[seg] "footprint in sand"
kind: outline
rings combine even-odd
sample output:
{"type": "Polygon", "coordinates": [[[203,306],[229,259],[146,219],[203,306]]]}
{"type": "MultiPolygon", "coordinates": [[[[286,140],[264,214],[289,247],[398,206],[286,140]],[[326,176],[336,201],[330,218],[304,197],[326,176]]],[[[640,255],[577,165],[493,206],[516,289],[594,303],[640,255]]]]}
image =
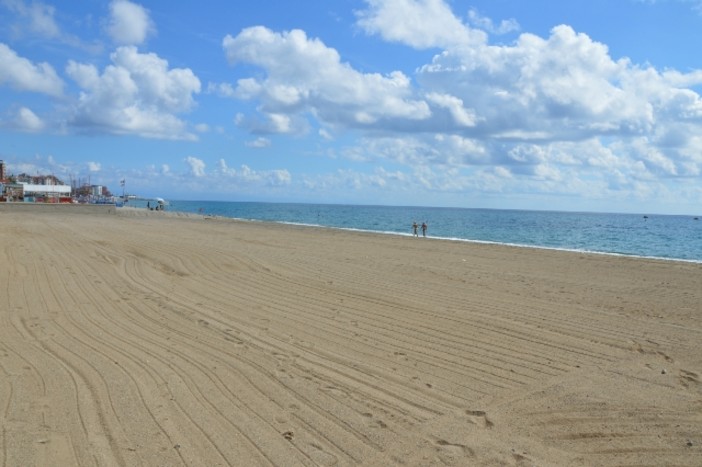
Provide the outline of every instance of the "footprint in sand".
{"type": "Polygon", "coordinates": [[[484,428],[493,428],[494,424],[487,416],[486,411],[476,410],[468,410],[468,408],[465,412],[469,417],[469,421],[474,424],[475,424],[484,428]]]}
{"type": "Polygon", "coordinates": [[[383,421],[379,419],[375,419],[372,413],[365,412],[367,413],[365,413],[360,414],[364,417],[366,425],[373,428],[383,428],[381,429],[387,428],[387,424],[383,421]]]}
{"type": "Polygon", "coordinates": [[[286,378],[291,379],[295,377],[288,371],[295,362],[295,358],[287,354],[277,352],[273,352],[273,355],[276,360],[276,374],[279,379],[286,378]]]}
{"type": "Polygon", "coordinates": [[[535,465],[531,458],[529,458],[526,452],[522,454],[517,453],[513,451],[512,455],[516,463],[516,466],[520,467],[525,466],[523,467],[535,465]]]}
{"type": "Polygon", "coordinates": [[[326,385],[328,386],[321,387],[320,390],[324,392],[333,396],[347,398],[349,397],[349,393],[344,389],[331,385],[326,385]]]}
{"type": "Polygon", "coordinates": [[[682,385],[686,388],[695,387],[700,385],[700,379],[698,373],[692,372],[685,370],[680,370],[679,375],[679,380],[682,385]]]}
{"type": "Polygon", "coordinates": [[[435,448],[442,464],[447,465],[466,465],[466,458],[475,457],[475,452],[469,447],[465,445],[456,443],[452,443],[443,439],[435,439],[435,448]]]}
{"type": "Polygon", "coordinates": [[[338,465],[339,462],[336,456],[326,451],[319,444],[313,443],[308,444],[308,453],[310,457],[317,465],[326,466],[333,466],[338,465]]]}
{"type": "Polygon", "coordinates": [[[640,354],[653,355],[657,355],[667,362],[672,363],[674,362],[674,359],[665,353],[659,350],[655,350],[655,349],[651,347],[659,347],[659,344],[651,340],[647,340],[648,347],[644,347],[641,343],[631,340],[630,350],[636,352],[640,354]]]}

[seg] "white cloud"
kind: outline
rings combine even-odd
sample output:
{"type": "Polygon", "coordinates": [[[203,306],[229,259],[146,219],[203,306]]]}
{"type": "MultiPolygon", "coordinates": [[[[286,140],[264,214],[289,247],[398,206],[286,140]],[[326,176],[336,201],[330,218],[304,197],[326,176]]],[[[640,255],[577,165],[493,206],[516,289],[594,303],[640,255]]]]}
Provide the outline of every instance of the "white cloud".
{"type": "Polygon", "coordinates": [[[505,179],[509,179],[513,178],[513,176],[509,169],[505,167],[500,166],[496,166],[494,169],[494,173],[497,177],[505,179]]]}
{"type": "Polygon", "coordinates": [[[13,126],[21,130],[31,132],[37,132],[43,130],[45,127],[45,123],[33,112],[29,109],[25,107],[21,107],[17,112],[13,126]]]}
{"type": "Polygon", "coordinates": [[[192,156],[188,156],[185,160],[186,164],[188,165],[190,170],[190,174],[195,177],[205,177],[205,165],[204,161],[198,158],[192,156]]]}
{"type": "Polygon", "coordinates": [[[234,119],[235,126],[245,129],[254,134],[303,134],[307,133],[309,129],[309,125],[307,121],[303,116],[295,114],[275,113],[262,113],[257,116],[247,116],[239,112],[234,119]]]}
{"type": "Polygon", "coordinates": [[[516,31],[520,29],[518,22],[514,19],[502,20],[498,26],[495,26],[494,22],[490,18],[482,16],[476,9],[471,8],[468,13],[469,22],[476,27],[484,30],[490,33],[497,34],[505,34],[516,31]]]}
{"type": "Polygon", "coordinates": [[[289,133],[292,127],[292,119],[288,116],[284,114],[276,113],[269,113],[268,117],[271,124],[272,131],[276,133],[289,133]]]}
{"type": "Polygon", "coordinates": [[[60,29],[55,20],[55,9],[53,6],[40,2],[33,1],[30,5],[21,0],[2,0],[1,4],[16,14],[25,21],[21,26],[34,34],[49,38],[57,38],[60,34],[60,29]]]}
{"type": "MultiPolygon", "coordinates": [[[[326,177],[305,176],[304,183],[319,186],[335,181],[359,191],[380,187],[399,191],[402,183],[424,187],[434,193],[482,189],[497,193],[546,193],[551,190],[588,197],[604,197],[618,191],[632,197],[676,193],[673,184],[692,186],[702,173],[702,102],[699,91],[702,81],[702,70],[660,70],[611,55],[608,47],[566,25],[556,26],[546,35],[522,34],[509,43],[491,44],[490,35],[514,31],[519,27],[515,20],[494,21],[473,10],[455,16],[450,7],[458,2],[435,0],[366,0],[357,27],[378,39],[414,47],[437,49],[428,63],[416,63],[413,71],[374,73],[354,68],[337,50],[299,30],[278,32],[255,26],[223,39],[223,52],[234,67],[231,82],[210,82],[206,92],[222,97],[248,101],[236,110],[235,125],[251,134],[242,140],[248,147],[269,147],[271,134],[306,135],[305,140],[318,139],[314,150],[351,167],[355,163],[402,167],[396,172],[364,174],[349,170],[326,177]]],[[[63,81],[51,65],[19,56],[10,46],[0,43],[0,85],[17,91],[3,117],[3,127],[25,131],[43,131],[52,123],[49,116],[70,109],[65,121],[69,130],[191,140],[203,133],[224,133],[223,127],[187,123],[182,115],[194,109],[202,85],[191,69],[172,67],[155,53],[141,53],[134,45],[115,49],[107,66],[70,61],[64,71],[80,88],[66,100],[63,81]],[[24,91],[62,98],[52,112],[34,96],[22,103],[24,91]]],[[[206,192],[208,186],[219,183],[234,191],[240,185],[253,194],[262,187],[302,187],[303,181],[284,169],[267,171],[243,165],[236,169],[211,164],[207,171],[204,157],[186,159],[187,171],[154,164],[149,175],[164,175],[175,184],[191,181],[206,192]]],[[[20,26],[33,43],[23,43],[22,51],[44,38],[66,43],[57,21],[68,17],[47,4],[25,0],[0,0],[0,4],[13,15],[3,27],[6,32],[20,26]]],[[[123,0],[110,3],[110,22],[106,29],[116,43],[141,44],[156,32],[147,10],[138,4],[123,0]]]]}
{"type": "Polygon", "coordinates": [[[122,45],[137,45],[143,43],[149,35],[155,34],[155,27],[149,16],[148,11],[141,5],[125,0],[115,0],[110,3],[110,15],[107,27],[107,31],[112,40],[116,43],[122,45]]]}
{"type": "Polygon", "coordinates": [[[555,27],[547,40],[528,34],[523,34],[514,46],[483,46],[473,49],[453,49],[436,56],[432,63],[421,68],[418,79],[423,86],[455,96],[475,111],[482,123],[479,128],[487,134],[521,132],[526,136],[531,133],[538,137],[569,138],[575,133],[585,134],[630,131],[645,131],[653,122],[650,104],[636,89],[629,89],[623,85],[631,68],[626,60],[616,62],[611,59],[605,46],[595,42],[583,34],[577,34],[567,26],[555,27]]]}
{"type": "Polygon", "coordinates": [[[378,34],[386,40],[393,42],[399,42],[420,49],[484,43],[487,39],[484,32],[471,29],[460,21],[453,13],[448,5],[442,0],[365,0],[368,5],[366,10],[358,12],[358,25],[369,34],[378,34]]]}
{"type": "Polygon", "coordinates": [[[87,165],[89,173],[90,172],[100,172],[102,168],[101,164],[99,162],[95,162],[91,161],[90,163],[89,161],[87,165]]]}
{"type": "Polygon", "coordinates": [[[288,170],[271,170],[267,178],[269,183],[278,186],[283,186],[288,185],[292,182],[292,177],[288,170]]]}
{"type": "Polygon", "coordinates": [[[226,181],[230,184],[235,181],[238,185],[238,188],[244,190],[257,187],[278,187],[290,185],[292,177],[287,169],[277,169],[265,171],[259,171],[252,169],[246,165],[242,165],[240,169],[229,168],[225,160],[220,158],[218,170],[214,176],[220,177],[220,181],[226,181]]]}
{"type": "Polygon", "coordinates": [[[200,92],[200,82],[190,69],[169,69],[166,61],[153,54],[140,54],[134,46],[119,47],[111,56],[113,64],[106,67],[101,74],[95,66],[69,62],[66,72],[83,90],[77,103],[74,115],[70,122],[73,126],[91,131],[130,134],[163,139],[195,139],[194,135],[188,132],[185,123],[177,118],[176,114],[189,111],[194,105],[193,94],[200,92]]]}
{"type": "Polygon", "coordinates": [[[249,141],[245,143],[247,147],[258,148],[263,148],[268,147],[272,144],[271,143],[270,139],[263,137],[259,137],[253,140],[249,141]]]}
{"type": "Polygon", "coordinates": [[[324,128],[320,128],[318,132],[319,136],[328,141],[330,141],[334,140],[334,136],[331,132],[324,128]]]}
{"type": "MultiPolygon", "coordinates": [[[[288,133],[294,132],[307,126],[293,125],[284,116],[311,112],[319,119],[333,125],[340,125],[352,127],[366,127],[381,121],[403,121],[412,122],[430,117],[430,109],[426,103],[414,97],[409,79],[399,71],[385,76],[378,74],[364,74],[356,71],[347,64],[341,62],[337,51],[327,47],[318,39],[309,39],[303,31],[297,30],[281,33],[276,33],[264,27],[245,28],[237,37],[227,35],[222,43],[230,64],[247,63],[257,65],[266,71],[266,78],[247,78],[239,80],[235,89],[230,94],[239,98],[261,100],[261,113],[266,114],[269,121],[269,131],[288,133]]],[[[228,88],[219,85],[220,92],[228,88]]]]}
{"type": "MultiPolygon", "coordinates": [[[[299,31],[276,33],[262,27],[244,29],[237,37],[227,36],[222,45],[231,64],[244,63],[260,67],[264,73],[238,80],[236,86],[217,85],[218,93],[234,98],[252,100],[258,105],[259,117],[237,115],[236,124],[255,133],[300,133],[300,119],[317,119],[320,142],[335,134],[360,130],[363,138],[355,144],[328,153],[357,163],[390,161],[418,170],[420,185],[437,190],[452,190],[464,187],[502,191],[511,183],[513,193],[552,190],[596,198],[595,188],[614,186],[613,173],[650,185],[647,189],[617,181],[616,185],[630,193],[657,192],[671,177],[691,177],[702,172],[702,140],[697,135],[702,118],[702,98],[690,87],[702,84],[702,70],[662,71],[611,57],[607,46],[565,25],[554,27],[547,38],[523,33],[510,45],[490,45],[484,32],[471,29],[454,16],[447,3],[437,0],[368,0],[367,9],[359,14],[359,25],[369,33],[414,47],[443,47],[429,63],[416,69],[415,81],[400,72],[383,75],[361,73],[342,61],[337,51],[299,31]],[[456,176],[439,179],[419,169],[435,167],[456,176]],[[475,177],[487,176],[484,187],[475,177]]],[[[472,23],[494,33],[516,30],[518,24],[508,21],[498,25],[474,12],[468,16],[472,23]]]]}
{"type": "Polygon", "coordinates": [[[464,127],[473,127],[476,123],[476,117],[474,112],[464,107],[462,99],[446,94],[434,93],[430,93],[426,95],[427,100],[433,103],[438,107],[448,110],[456,125],[464,127]]]}
{"type": "Polygon", "coordinates": [[[227,97],[231,98],[236,97],[236,92],[234,88],[231,84],[227,83],[215,83],[209,82],[207,88],[207,92],[211,94],[215,94],[223,97],[227,97]]]}
{"type": "Polygon", "coordinates": [[[99,42],[87,43],[78,37],[63,31],[57,20],[56,7],[36,0],[29,2],[22,0],[0,0],[0,7],[4,7],[15,15],[10,18],[3,18],[3,26],[12,33],[14,39],[25,41],[30,40],[34,42],[38,39],[49,40],[54,47],[58,43],[74,47],[94,53],[101,51],[102,47],[99,42]]]}
{"type": "Polygon", "coordinates": [[[16,52],[9,47],[5,43],[0,43],[0,81],[0,85],[7,84],[18,90],[42,93],[54,96],[61,96],[63,92],[63,82],[56,73],[52,66],[47,63],[34,64],[28,59],[18,56],[16,52]]]}
{"type": "Polygon", "coordinates": [[[4,7],[16,15],[17,24],[11,25],[8,23],[16,35],[21,36],[25,35],[29,33],[49,38],[55,38],[60,34],[60,30],[54,19],[55,9],[53,6],[40,2],[33,2],[29,5],[22,0],[0,0],[0,6],[4,7]]]}

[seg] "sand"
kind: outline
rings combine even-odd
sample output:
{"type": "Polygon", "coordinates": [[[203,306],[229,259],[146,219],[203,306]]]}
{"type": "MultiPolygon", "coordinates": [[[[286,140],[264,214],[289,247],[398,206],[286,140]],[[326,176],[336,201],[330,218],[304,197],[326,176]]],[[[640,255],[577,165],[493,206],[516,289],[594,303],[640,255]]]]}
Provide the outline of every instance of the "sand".
{"type": "Polygon", "coordinates": [[[497,465],[539,466],[702,465],[702,264],[573,253],[237,221],[121,209],[114,215],[80,215],[69,212],[0,212],[0,454],[1,466],[100,466],[497,465]]]}

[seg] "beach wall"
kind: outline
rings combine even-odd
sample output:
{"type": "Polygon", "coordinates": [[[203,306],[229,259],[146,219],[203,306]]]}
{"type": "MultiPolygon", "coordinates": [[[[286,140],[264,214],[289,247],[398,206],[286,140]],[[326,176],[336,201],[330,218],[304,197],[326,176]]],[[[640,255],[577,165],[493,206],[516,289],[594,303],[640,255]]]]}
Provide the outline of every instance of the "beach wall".
{"type": "Polygon", "coordinates": [[[116,209],[115,205],[109,204],[70,204],[48,203],[5,202],[7,203],[0,203],[0,213],[7,212],[54,213],[88,214],[92,215],[103,214],[116,214],[116,209]]]}

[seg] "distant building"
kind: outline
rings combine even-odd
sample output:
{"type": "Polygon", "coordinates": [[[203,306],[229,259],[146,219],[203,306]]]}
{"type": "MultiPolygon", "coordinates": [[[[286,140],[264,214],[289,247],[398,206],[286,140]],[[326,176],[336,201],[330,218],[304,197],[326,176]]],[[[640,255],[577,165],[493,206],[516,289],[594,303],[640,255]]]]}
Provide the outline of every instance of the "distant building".
{"type": "Polygon", "coordinates": [[[3,160],[0,160],[0,201],[11,201],[22,200],[23,196],[23,187],[15,182],[6,172],[6,166],[3,160]]]}
{"type": "Polygon", "coordinates": [[[71,202],[71,187],[67,185],[53,185],[21,183],[23,190],[23,197],[25,201],[36,202],[71,202]]]}
{"type": "Polygon", "coordinates": [[[23,173],[16,176],[16,181],[23,183],[37,185],[65,185],[65,183],[57,177],[53,175],[38,175],[34,176],[23,173]]]}
{"type": "Polygon", "coordinates": [[[0,201],[4,202],[5,201],[13,202],[14,201],[23,201],[24,197],[23,192],[23,185],[10,182],[6,180],[0,183],[0,201]]]}
{"type": "Polygon", "coordinates": [[[65,184],[59,179],[53,175],[42,175],[32,176],[24,173],[14,177],[9,176],[6,171],[4,161],[0,161],[0,201],[19,202],[17,201],[34,202],[67,203],[73,202],[71,196],[72,190],[70,186],[65,184]]]}
{"type": "Polygon", "coordinates": [[[114,203],[114,198],[106,186],[85,184],[81,186],[75,186],[67,185],[55,175],[31,175],[24,173],[14,176],[7,174],[4,161],[0,160],[0,201],[18,202],[69,203],[73,202],[90,203],[114,203]]]}

